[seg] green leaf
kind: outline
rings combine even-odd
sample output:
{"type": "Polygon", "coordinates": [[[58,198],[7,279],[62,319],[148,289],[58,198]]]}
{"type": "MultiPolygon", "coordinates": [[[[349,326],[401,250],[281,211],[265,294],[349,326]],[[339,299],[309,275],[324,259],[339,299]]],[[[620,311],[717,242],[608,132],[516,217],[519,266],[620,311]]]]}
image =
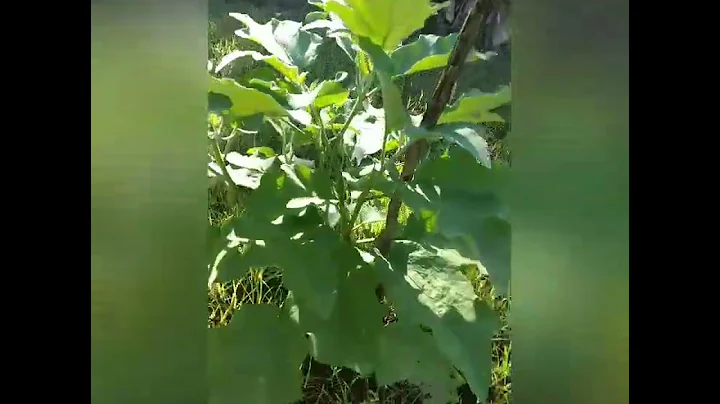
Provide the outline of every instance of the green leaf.
{"type": "Polygon", "coordinates": [[[423,222],[421,231],[414,230],[407,235],[418,241],[429,241],[439,248],[455,249],[463,256],[482,264],[478,269],[483,273],[488,273],[497,293],[503,295],[507,293],[510,278],[510,254],[511,232],[507,209],[498,197],[505,179],[502,170],[488,168],[478,164],[470,154],[465,152],[455,152],[449,156],[429,161],[419,167],[412,182],[402,189],[403,200],[423,222]]]}
{"type": "Polygon", "coordinates": [[[232,107],[232,103],[228,97],[224,95],[210,92],[208,94],[208,112],[211,113],[221,114],[225,111],[228,111],[232,107]]]}
{"type": "Polygon", "coordinates": [[[310,23],[314,21],[323,19],[327,17],[327,13],[318,11],[312,11],[314,12],[309,12],[305,17],[304,21],[306,24],[310,23]]]}
{"type": "MultiPolygon", "coordinates": [[[[390,55],[394,65],[394,74],[395,76],[412,74],[428,70],[444,67],[447,63],[451,52],[457,40],[458,34],[452,34],[447,36],[425,35],[420,35],[418,39],[406,45],[399,47],[390,55]]],[[[487,58],[487,56],[479,52],[472,50],[469,54],[466,62],[471,62],[487,58]]]]}
{"type": "Polygon", "coordinates": [[[439,6],[434,4],[429,0],[346,0],[342,1],[334,0],[323,0],[313,3],[327,12],[336,14],[355,35],[362,37],[367,37],[375,44],[388,51],[394,50],[406,38],[414,32],[424,26],[426,20],[437,12],[439,6]]]}
{"type": "Polygon", "coordinates": [[[209,264],[208,288],[216,281],[218,269],[224,270],[228,264],[232,266],[233,252],[238,253],[237,245],[234,241],[234,236],[232,226],[232,221],[227,221],[220,225],[209,226],[206,241],[206,254],[209,264]]]}
{"type": "Polygon", "coordinates": [[[329,182],[306,167],[281,164],[277,162],[265,172],[257,189],[244,201],[245,209],[242,216],[235,220],[233,227],[237,237],[249,240],[242,254],[232,255],[228,265],[217,268],[217,280],[239,279],[250,269],[270,266],[282,268],[284,285],[313,309],[320,318],[328,318],[337,298],[338,283],[343,269],[352,268],[359,259],[357,251],[350,245],[341,240],[327,222],[333,219],[323,214],[314,204],[333,203],[322,197],[330,195],[329,182]]]}
{"type": "Polygon", "coordinates": [[[491,111],[511,102],[511,91],[509,86],[504,86],[495,93],[484,93],[478,90],[473,90],[463,95],[454,103],[444,110],[438,121],[438,124],[458,122],[480,123],[495,122],[504,122],[503,117],[491,111]]]}
{"type": "Polygon", "coordinates": [[[287,110],[280,105],[273,97],[256,89],[245,87],[228,78],[220,79],[210,76],[209,92],[219,94],[227,97],[233,103],[228,112],[230,115],[236,118],[246,117],[258,114],[263,114],[267,116],[284,116],[288,114],[287,110]]]}
{"type": "Polygon", "coordinates": [[[250,57],[257,61],[263,61],[283,75],[289,80],[295,83],[302,83],[305,77],[301,77],[298,67],[288,63],[284,62],[276,56],[267,56],[255,51],[245,51],[235,50],[223,57],[218,64],[215,71],[218,72],[236,60],[243,57],[250,57]]]}
{"type": "Polygon", "coordinates": [[[489,168],[491,167],[491,160],[488,145],[483,136],[485,133],[485,128],[478,125],[460,123],[458,124],[444,124],[438,125],[430,129],[426,129],[422,127],[408,126],[406,133],[411,140],[442,138],[454,142],[470,153],[477,161],[489,168]]]}
{"type": "Polygon", "coordinates": [[[261,304],[262,305],[245,305],[235,313],[228,326],[209,330],[208,347],[208,359],[210,404],[256,403],[261,404],[284,404],[297,401],[302,399],[302,376],[299,368],[308,351],[308,344],[303,332],[292,319],[274,306],[261,304]]]}
{"type": "Polygon", "coordinates": [[[452,392],[453,382],[450,377],[452,365],[438,349],[437,345],[430,334],[423,331],[419,326],[402,321],[384,328],[379,343],[379,352],[382,359],[376,371],[377,382],[381,385],[389,385],[405,380],[421,386],[423,391],[430,394],[431,398],[422,401],[427,404],[445,404],[451,401],[453,396],[452,392]]]}
{"type": "Polygon", "coordinates": [[[240,13],[229,13],[230,16],[245,24],[246,28],[235,31],[236,35],[253,41],[261,45],[271,54],[287,65],[293,65],[303,69],[308,68],[316,59],[319,46],[322,42],[322,38],[318,35],[305,30],[301,30],[302,24],[298,22],[285,20],[280,21],[274,18],[266,24],[261,25],[255,22],[249,15],[240,13]]]}
{"type": "Polygon", "coordinates": [[[455,366],[462,371],[468,383],[480,400],[484,401],[491,379],[492,359],[491,337],[499,328],[499,317],[491,308],[477,297],[470,282],[463,273],[462,268],[473,263],[460,256],[456,251],[438,248],[433,246],[423,247],[416,243],[399,240],[394,245],[390,257],[392,265],[379,256],[374,260],[382,276],[386,294],[394,304],[398,317],[414,323],[430,327],[438,348],[455,366]]]}
{"type": "Polygon", "coordinates": [[[279,104],[284,108],[290,109],[292,108],[288,105],[287,98],[289,93],[288,89],[280,86],[278,82],[273,80],[265,80],[257,78],[253,78],[244,83],[240,84],[259,91],[270,96],[279,104]]]}
{"type": "Polygon", "coordinates": [[[273,149],[269,147],[262,146],[260,147],[254,147],[247,150],[247,154],[255,156],[262,154],[267,157],[273,157],[276,155],[274,150],[273,149]]]}
{"type": "Polygon", "coordinates": [[[295,109],[304,108],[312,105],[319,109],[333,105],[342,106],[347,100],[350,92],[342,86],[341,81],[348,75],[346,74],[338,80],[330,80],[322,81],[309,92],[301,94],[289,94],[288,97],[289,104],[295,109]]]}
{"type": "MultiPolygon", "coordinates": [[[[304,330],[310,333],[310,340],[313,346],[313,355],[319,362],[350,368],[363,375],[370,375],[381,360],[378,350],[379,338],[383,330],[382,316],[388,311],[379,303],[374,291],[378,281],[373,272],[367,268],[359,270],[349,268],[343,272],[337,294],[337,301],[330,315],[326,320],[317,316],[315,311],[303,310],[304,300],[299,295],[294,294],[300,310],[300,323],[304,330]]],[[[358,255],[353,262],[358,265],[363,264],[358,255]]]]}
{"type": "MultiPolygon", "coordinates": [[[[263,245],[252,245],[250,249],[243,254],[242,263],[238,268],[252,268],[272,266],[283,269],[283,281],[285,286],[292,291],[297,298],[303,299],[319,318],[328,318],[338,298],[338,283],[341,271],[349,262],[353,262],[356,253],[351,246],[344,244],[329,227],[318,228],[312,233],[313,240],[304,237],[297,240],[291,240],[296,235],[289,231],[292,226],[282,226],[286,228],[275,229],[277,235],[271,239],[267,238],[263,241],[263,245]]],[[[252,226],[258,226],[254,220],[243,223],[252,226]]]]}
{"type": "Polygon", "coordinates": [[[385,111],[385,129],[386,133],[402,129],[407,125],[410,119],[402,100],[402,94],[391,78],[394,68],[393,64],[389,56],[379,47],[366,38],[361,37],[358,42],[360,47],[368,54],[375,67],[375,72],[380,84],[383,102],[383,108],[385,111]]]}

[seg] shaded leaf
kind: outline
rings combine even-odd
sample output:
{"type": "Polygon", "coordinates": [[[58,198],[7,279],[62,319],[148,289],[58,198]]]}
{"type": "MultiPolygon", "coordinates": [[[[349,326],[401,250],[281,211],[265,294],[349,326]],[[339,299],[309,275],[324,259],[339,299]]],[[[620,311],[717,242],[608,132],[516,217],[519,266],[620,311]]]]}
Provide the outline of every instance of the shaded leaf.
{"type": "Polygon", "coordinates": [[[229,110],[233,105],[229,97],[225,95],[209,92],[208,95],[208,112],[220,114],[224,112],[229,110]]]}
{"type": "Polygon", "coordinates": [[[208,339],[209,403],[216,404],[254,403],[261,404],[284,404],[302,399],[302,376],[299,368],[308,351],[308,344],[303,332],[294,321],[275,306],[261,304],[259,305],[245,305],[235,313],[229,325],[225,327],[210,329],[208,339]]]}
{"type": "Polygon", "coordinates": [[[394,245],[390,257],[392,265],[381,257],[377,257],[375,261],[382,278],[386,294],[394,303],[398,316],[408,321],[430,327],[438,348],[463,374],[471,387],[480,400],[484,401],[491,380],[492,354],[491,337],[499,328],[499,317],[491,308],[477,297],[470,282],[461,271],[463,267],[472,263],[462,257],[455,251],[429,246],[423,247],[416,243],[398,240],[394,245]]]}
{"type": "Polygon", "coordinates": [[[379,349],[382,360],[377,368],[376,375],[378,384],[387,385],[406,380],[414,384],[420,385],[424,391],[430,394],[431,398],[422,401],[427,404],[446,404],[451,401],[454,394],[452,394],[453,382],[450,377],[452,365],[438,349],[436,343],[431,335],[421,330],[418,325],[405,322],[400,322],[391,326],[385,327],[381,335],[379,349]]]}
{"type": "MultiPolygon", "coordinates": [[[[310,339],[313,346],[313,355],[318,361],[348,367],[363,375],[370,375],[384,358],[380,358],[378,348],[380,336],[383,330],[382,316],[386,313],[386,309],[379,303],[374,292],[377,281],[373,272],[365,268],[359,270],[349,268],[343,272],[339,285],[337,302],[326,321],[315,315],[315,311],[302,310],[304,305],[303,299],[295,295],[296,300],[300,308],[300,323],[304,330],[311,334],[310,339]]],[[[363,264],[358,254],[352,262],[359,266],[363,264]]]]}
{"type": "Polygon", "coordinates": [[[244,201],[245,209],[242,216],[236,219],[233,225],[234,232],[238,237],[249,240],[243,252],[235,257],[226,265],[217,269],[217,280],[239,279],[250,268],[273,266],[283,270],[283,282],[297,297],[304,300],[320,318],[328,318],[336,301],[338,283],[342,270],[358,259],[356,250],[340,238],[327,223],[328,219],[314,204],[323,205],[325,201],[322,197],[331,194],[329,182],[317,177],[309,167],[280,164],[277,158],[275,164],[268,169],[262,177],[259,187],[244,201]]]}
{"type": "Polygon", "coordinates": [[[487,142],[484,138],[485,130],[482,126],[463,123],[457,124],[441,124],[429,129],[422,127],[409,126],[406,131],[409,138],[414,141],[422,139],[429,139],[440,138],[452,141],[460,146],[467,151],[479,162],[490,169],[491,165],[491,160],[487,142]]]}
{"type": "Polygon", "coordinates": [[[502,189],[503,170],[491,169],[477,163],[469,153],[459,150],[449,156],[429,161],[420,166],[412,182],[402,188],[403,200],[423,222],[421,227],[406,235],[418,241],[431,242],[438,248],[455,249],[463,256],[480,263],[480,271],[490,275],[490,280],[497,293],[503,295],[507,293],[510,277],[510,255],[511,229],[508,217],[507,207],[501,202],[497,195],[502,189]]]}

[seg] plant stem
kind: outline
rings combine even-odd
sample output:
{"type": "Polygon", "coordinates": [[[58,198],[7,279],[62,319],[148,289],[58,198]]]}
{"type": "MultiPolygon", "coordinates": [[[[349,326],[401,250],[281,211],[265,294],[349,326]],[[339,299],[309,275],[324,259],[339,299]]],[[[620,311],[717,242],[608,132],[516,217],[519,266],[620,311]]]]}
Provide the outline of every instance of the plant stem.
{"type": "MultiPolygon", "coordinates": [[[[492,9],[492,0],[476,0],[474,6],[468,15],[462,27],[455,45],[449,57],[448,64],[443,70],[442,74],[433,94],[431,101],[420,125],[426,128],[431,128],[436,124],[441,114],[451,97],[453,88],[456,84],[469,53],[481,32],[482,28],[492,9]]],[[[399,211],[402,204],[401,196],[397,190],[392,196],[389,205],[384,229],[378,237],[376,246],[382,255],[387,256],[392,246],[393,239],[397,230],[399,211]]],[[[426,152],[429,145],[427,141],[421,140],[413,143],[408,149],[400,180],[404,182],[410,181],[421,158],[426,152]]]]}
{"type": "Polygon", "coordinates": [[[220,167],[223,174],[228,184],[230,196],[233,202],[233,207],[237,207],[239,200],[237,191],[237,187],[233,181],[227,169],[225,160],[221,151],[218,139],[219,135],[217,132],[213,136],[212,146],[213,148],[213,156],[216,162],[220,167]]]}
{"type": "MultiPolygon", "coordinates": [[[[361,209],[363,205],[369,198],[368,196],[377,177],[376,176],[385,172],[389,166],[395,164],[398,158],[405,154],[408,146],[405,146],[401,148],[394,154],[386,159],[384,150],[385,146],[385,140],[383,143],[383,149],[381,161],[383,162],[380,171],[375,170],[370,174],[371,176],[368,181],[366,186],[363,189],[357,201],[348,226],[346,237],[349,237],[349,233],[354,229],[354,225],[359,215],[361,209]]],[[[387,139],[387,134],[384,138],[387,139]]]]}
{"type": "Polygon", "coordinates": [[[371,188],[375,178],[377,171],[373,171],[367,185],[363,190],[359,196],[347,227],[345,237],[349,238],[362,207],[368,198],[369,192],[371,188]]]}
{"type": "MultiPolygon", "coordinates": [[[[348,129],[353,118],[359,113],[362,108],[363,102],[367,94],[367,90],[372,80],[372,76],[370,74],[362,81],[355,101],[348,116],[341,129],[337,134],[335,140],[339,156],[346,155],[343,149],[344,141],[344,135],[348,129]]],[[[354,218],[348,218],[348,213],[346,203],[346,198],[345,183],[340,174],[337,181],[337,190],[339,202],[338,207],[341,217],[341,222],[343,225],[341,232],[346,239],[349,239],[352,226],[359,213],[359,205],[357,205],[352,215],[354,218]]]]}
{"type": "MultiPolygon", "coordinates": [[[[354,229],[354,225],[357,218],[363,205],[366,201],[369,193],[378,172],[374,170],[373,171],[367,185],[363,190],[357,200],[356,205],[351,217],[347,230],[349,239],[349,233],[354,229]]],[[[387,140],[389,136],[389,132],[386,132],[383,137],[383,140],[381,148],[381,155],[380,159],[381,169],[380,173],[382,174],[384,172],[386,156],[386,148],[387,140]]]]}
{"type": "Polygon", "coordinates": [[[365,97],[365,84],[359,90],[358,96],[355,101],[348,116],[341,129],[337,134],[336,139],[343,139],[345,133],[349,127],[352,120],[357,114],[360,110],[362,106],[362,102],[364,101],[365,97]]]}

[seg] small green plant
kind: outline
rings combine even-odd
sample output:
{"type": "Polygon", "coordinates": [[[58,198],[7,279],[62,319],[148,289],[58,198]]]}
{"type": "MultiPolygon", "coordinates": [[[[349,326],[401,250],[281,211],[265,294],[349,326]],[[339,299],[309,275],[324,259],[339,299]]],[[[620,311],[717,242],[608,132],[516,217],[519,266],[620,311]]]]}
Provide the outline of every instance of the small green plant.
{"type": "Polygon", "coordinates": [[[318,9],[301,22],[274,19],[261,25],[245,14],[230,14],[245,26],[237,35],[258,45],[261,50],[233,50],[209,67],[209,177],[231,211],[210,225],[208,237],[208,287],[220,298],[226,294],[217,282],[263,275],[263,268],[277,268],[287,291],[281,307],[269,304],[260,290],[255,304],[245,304],[235,312],[229,326],[210,329],[209,363],[210,403],[289,403],[302,399],[301,365],[308,354],[316,362],[348,368],[364,376],[375,375],[379,386],[408,381],[423,388],[427,402],[446,404],[460,378],[484,401],[491,378],[491,338],[499,329],[498,313],[477,295],[466,273],[472,271],[488,276],[496,293],[505,295],[509,286],[510,230],[506,209],[497,195],[507,167],[492,163],[485,136],[486,125],[504,120],[493,110],[510,102],[509,86],[494,93],[467,91],[431,121],[407,111],[397,84],[410,74],[450,66],[445,72],[458,68],[454,61],[461,54],[461,64],[490,57],[474,50],[460,54],[463,32],[442,37],[427,35],[402,43],[440,8],[427,0],[311,0],[318,9]],[[308,82],[308,68],[317,62],[318,48],[328,40],[338,46],[354,71],[338,71],[331,80],[308,82]],[[247,59],[264,64],[235,79],[219,75],[228,65],[247,59]],[[362,230],[368,223],[385,223],[377,240],[368,241],[362,230]],[[384,196],[391,199],[385,215],[373,201],[384,196]],[[399,223],[397,210],[403,203],[408,209],[408,218],[399,223]],[[269,127],[275,136],[257,136],[269,127]],[[238,140],[253,137],[251,148],[238,140]],[[388,309],[397,321],[388,323],[388,309]],[[444,145],[430,151],[429,143],[444,145]]]}

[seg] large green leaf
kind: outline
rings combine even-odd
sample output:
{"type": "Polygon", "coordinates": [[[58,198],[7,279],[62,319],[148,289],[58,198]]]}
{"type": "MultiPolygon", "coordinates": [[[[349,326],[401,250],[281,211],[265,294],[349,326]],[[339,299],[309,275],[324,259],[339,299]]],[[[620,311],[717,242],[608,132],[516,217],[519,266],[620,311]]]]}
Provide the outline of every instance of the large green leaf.
{"type": "Polygon", "coordinates": [[[209,87],[209,92],[219,94],[227,97],[231,101],[232,105],[228,111],[231,116],[238,118],[246,117],[258,114],[263,114],[267,116],[285,116],[289,112],[284,108],[271,96],[256,89],[245,87],[228,78],[219,79],[209,75],[210,80],[209,87]]]}
{"type": "MultiPolygon", "coordinates": [[[[364,375],[370,375],[379,363],[385,360],[379,356],[378,344],[383,328],[382,316],[388,312],[379,302],[374,292],[377,281],[373,271],[366,268],[360,270],[350,267],[343,272],[337,293],[338,297],[331,314],[326,320],[316,315],[316,311],[303,311],[304,301],[299,295],[293,294],[300,309],[300,324],[310,335],[314,357],[321,362],[350,368],[364,375]]],[[[350,264],[359,265],[363,264],[358,255],[350,264]]]]}
{"type": "Polygon", "coordinates": [[[491,161],[487,143],[484,138],[485,131],[484,127],[475,124],[460,123],[456,124],[442,124],[429,129],[422,127],[408,126],[406,133],[411,140],[441,138],[452,141],[460,146],[470,153],[476,160],[489,168],[491,167],[491,161]]]}
{"type": "Polygon", "coordinates": [[[285,404],[297,401],[302,399],[302,376],[299,368],[308,351],[308,344],[303,332],[291,318],[274,306],[268,305],[245,305],[236,312],[228,326],[209,330],[208,346],[209,404],[230,404],[243,403],[266,404],[285,404]]]}
{"type": "Polygon", "coordinates": [[[422,401],[427,404],[446,404],[451,401],[453,382],[450,377],[452,365],[438,348],[436,343],[431,335],[423,330],[416,324],[403,321],[384,328],[379,341],[379,353],[382,360],[378,366],[376,372],[378,384],[383,385],[388,385],[405,380],[421,386],[423,391],[430,394],[430,398],[422,401]]]}
{"type": "Polygon", "coordinates": [[[388,51],[394,50],[402,41],[424,25],[426,20],[442,6],[434,4],[429,0],[320,0],[312,3],[322,8],[327,12],[336,14],[353,33],[361,37],[367,37],[374,43],[388,51]]]}
{"type": "MultiPolygon", "coordinates": [[[[344,268],[357,259],[357,253],[351,246],[342,242],[329,227],[321,226],[304,234],[308,238],[293,239],[297,234],[291,233],[292,226],[283,226],[277,229],[277,236],[263,240],[262,245],[253,245],[238,260],[238,269],[244,268],[272,266],[283,269],[283,284],[300,299],[304,300],[319,318],[327,318],[331,313],[339,296],[338,283],[344,268]]],[[[258,226],[253,220],[249,225],[258,226]]]]}
{"type": "Polygon", "coordinates": [[[381,257],[374,259],[381,274],[386,294],[393,303],[400,321],[406,321],[430,327],[438,348],[462,373],[477,396],[483,402],[491,380],[491,337],[499,328],[499,317],[489,306],[477,297],[470,282],[461,270],[465,267],[476,263],[459,255],[456,251],[429,246],[424,247],[414,242],[399,240],[394,244],[390,257],[392,265],[381,257]]]}
{"type": "MultiPolygon", "coordinates": [[[[425,35],[420,35],[418,39],[406,45],[399,47],[390,55],[394,65],[394,76],[407,75],[438,68],[443,67],[447,64],[450,54],[457,40],[458,34],[451,34],[447,36],[425,35]]],[[[479,52],[473,50],[468,55],[467,62],[472,62],[481,59],[487,58],[487,56],[479,52]]]]}
{"type": "Polygon", "coordinates": [[[497,293],[506,295],[510,278],[510,254],[511,232],[507,209],[498,197],[504,177],[502,169],[490,169],[476,162],[473,156],[461,150],[456,150],[451,155],[426,162],[419,167],[412,182],[402,188],[403,201],[413,209],[416,219],[423,221],[422,225],[409,223],[422,230],[413,232],[406,228],[406,237],[420,241],[430,241],[439,248],[455,249],[463,256],[480,263],[480,271],[488,273],[497,293]]]}
{"type": "Polygon", "coordinates": [[[273,19],[265,24],[258,24],[249,15],[240,13],[229,13],[230,16],[245,24],[246,28],[235,31],[236,35],[253,41],[261,45],[271,54],[287,65],[293,65],[305,70],[315,61],[319,45],[322,43],[322,37],[306,30],[301,30],[302,24],[294,21],[273,19]]]}
{"type": "Polygon", "coordinates": [[[359,262],[358,252],[350,245],[340,239],[327,222],[331,220],[317,205],[324,206],[335,202],[327,199],[331,193],[328,180],[317,176],[308,168],[303,166],[291,166],[277,162],[262,175],[259,187],[244,201],[245,211],[233,224],[236,237],[248,240],[242,254],[236,249],[231,249],[216,266],[216,280],[237,279],[245,275],[249,268],[273,266],[283,269],[283,280],[286,287],[306,303],[322,318],[328,318],[337,298],[338,283],[343,269],[353,267],[353,262],[359,262]]]}
{"type": "Polygon", "coordinates": [[[454,103],[447,108],[440,117],[438,124],[458,122],[482,123],[493,122],[504,122],[504,119],[496,113],[491,111],[509,103],[511,99],[511,91],[509,86],[504,86],[495,93],[484,93],[478,90],[473,90],[463,95],[454,103]]]}

